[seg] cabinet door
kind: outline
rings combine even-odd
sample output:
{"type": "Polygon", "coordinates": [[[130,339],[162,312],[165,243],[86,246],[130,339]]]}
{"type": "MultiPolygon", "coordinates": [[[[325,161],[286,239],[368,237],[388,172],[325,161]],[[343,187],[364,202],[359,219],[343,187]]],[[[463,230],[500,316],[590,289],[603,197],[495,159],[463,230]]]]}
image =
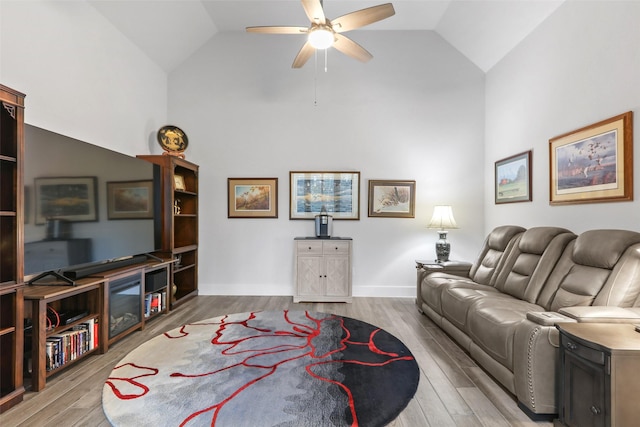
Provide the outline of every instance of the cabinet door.
{"type": "Polygon", "coordinates": [[[322,264],[323,258],[319,256],[299,256],[297,260],[297,277],[298,295],[314,296],[319,295],[324,295],[322,271],[322,264]]]}
{"type": "Polygon", "coordinates": [[[605,384],[606,378],[603,365],[595,364],[577,356],[569,351],[564,351],[564,389],[562,393],[565,404],[564,413],[564,423],[570,427],[604,427],[606,423],[605,396],[605,384]]]}
{"type": "Polygon", "coordinates": [[[326,296],[349,296],[349,260],[348,256],[325,256],[326,280],[326,296]]]}

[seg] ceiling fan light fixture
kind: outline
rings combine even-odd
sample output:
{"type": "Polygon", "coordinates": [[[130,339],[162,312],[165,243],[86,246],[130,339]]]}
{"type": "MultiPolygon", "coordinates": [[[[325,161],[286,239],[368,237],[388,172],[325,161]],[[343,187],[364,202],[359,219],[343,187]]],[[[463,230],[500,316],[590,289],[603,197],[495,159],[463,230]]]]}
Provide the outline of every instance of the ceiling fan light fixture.
{"type": "Polygon", "coordinates": [[[333,32],[329,29],[325,27],[320,27],[309,32],[308,39],[309,43],[316,49],[326,49],[332,46],[335,40],[333,32]]]}

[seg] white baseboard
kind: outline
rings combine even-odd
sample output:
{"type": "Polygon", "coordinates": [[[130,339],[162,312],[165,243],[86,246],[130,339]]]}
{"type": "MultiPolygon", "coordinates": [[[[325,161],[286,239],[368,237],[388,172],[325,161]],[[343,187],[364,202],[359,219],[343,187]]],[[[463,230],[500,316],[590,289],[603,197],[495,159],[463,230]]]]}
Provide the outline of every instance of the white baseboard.
{"type": "MultiPolygon", "coordinates": [[[[199,295],[227,295],[250,296],[278,296],[282,295],[293,296],[293,290],[292,285],[285,286],[274,284],[249,284],[241,285],[235,284],[231,285],[219,284],[207,284],[199,283],[199,295]]],[[[415,298],[416,294],[415,286],[353,286],[353,297],[400,297],[415,298]]]]}

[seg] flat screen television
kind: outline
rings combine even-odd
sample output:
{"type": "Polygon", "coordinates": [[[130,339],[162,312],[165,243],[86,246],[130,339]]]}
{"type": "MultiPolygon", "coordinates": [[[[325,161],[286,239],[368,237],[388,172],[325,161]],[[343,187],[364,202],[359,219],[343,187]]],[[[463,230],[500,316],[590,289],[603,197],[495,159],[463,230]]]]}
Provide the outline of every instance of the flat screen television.
{"type": "Polygon", "coordinates": [[[124,263],[160,249],[161,245],[160,171],[158,166],[146,161],[29,125],[25,125],[24,174],[25,203],[24,216],[24,271],[26,280],[32,280],[45,272],[73,279],[111,268],[116,263],[124,263]]]}

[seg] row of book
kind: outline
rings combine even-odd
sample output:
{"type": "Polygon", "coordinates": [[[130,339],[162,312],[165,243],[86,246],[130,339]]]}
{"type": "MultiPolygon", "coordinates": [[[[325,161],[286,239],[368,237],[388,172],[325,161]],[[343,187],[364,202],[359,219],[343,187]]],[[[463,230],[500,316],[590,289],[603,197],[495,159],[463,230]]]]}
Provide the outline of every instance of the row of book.
{"type": "Polygon", "coordinates": [[[145,317],[149,317],[160,312],[164,311],[166,307],[166,302],[167,292],[158,292],[156,293],[150,293],[145,295],[145,300],[144,313],[145,317]]]}
{"type": "Polygon", "coordinates": [[[73,326],[73,328],[57,334],[50,335],[46,340],[46,370],[49,371],[56,369],[65,364],[78,358],[84,354],[94,349],[98,346],[99,326],[97,317],[83,323],[73,326]]]}

